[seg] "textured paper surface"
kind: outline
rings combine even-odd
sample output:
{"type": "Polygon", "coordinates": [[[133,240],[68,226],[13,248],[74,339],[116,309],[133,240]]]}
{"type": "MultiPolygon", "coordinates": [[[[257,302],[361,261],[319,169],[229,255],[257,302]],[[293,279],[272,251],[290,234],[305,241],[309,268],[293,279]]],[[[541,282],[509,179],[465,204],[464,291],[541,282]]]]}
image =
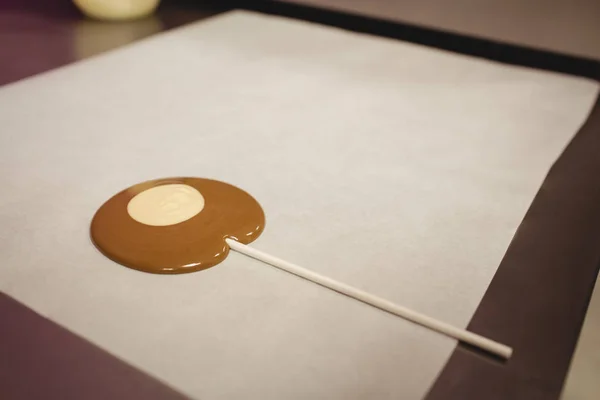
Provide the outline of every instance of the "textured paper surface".
{"type": "Polygon", "coordinates": [[[185,175],[220,179],[248,190],[266,210],[267,228],[253,246],[388,299],[461,326],[467,325],[545,174],[586,117],[598,90],[595,83],[562,75],[511,67],[399,42],[294,21],[242,12],[236,12],[153,38],[128,48],[0,89],[0,185],[0,289],[106,349],[190,395],[202,399],[418,399],[425,394],[454,347],[456,342],[235,253],[221,265],[202,272],[178,276],[149,275],[118,266],[98,253],[89,241],[89,222],[96,209],[115,192],[142,180],[185,175]]]}

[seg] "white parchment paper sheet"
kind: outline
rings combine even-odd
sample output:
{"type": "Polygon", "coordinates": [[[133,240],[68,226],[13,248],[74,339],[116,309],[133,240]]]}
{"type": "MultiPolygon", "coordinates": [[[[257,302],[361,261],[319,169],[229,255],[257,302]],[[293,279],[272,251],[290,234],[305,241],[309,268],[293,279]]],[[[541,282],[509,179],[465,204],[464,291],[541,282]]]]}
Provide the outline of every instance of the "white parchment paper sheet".
{"type": "Polygon", "coordinates": [[[498,64],[395,41],[295,21],[244,12],[235,12],[152,38],[132,46],[0,89],[0,289],[127,361],[198,399],[415,399],[424,396],[454,347],[456,342],[237,254],[211,270],[180,276],[157,276],[126,269],[101,256],[88,239],[89,222],[97,208],[117,191],[145,179],[186,175],[221,179],[249,191],[263,204],[268,228],[253,246],[462,327],[468,323],[518,226],[550,166],[586,118],[599,88],[592,81],[498,64]]]}

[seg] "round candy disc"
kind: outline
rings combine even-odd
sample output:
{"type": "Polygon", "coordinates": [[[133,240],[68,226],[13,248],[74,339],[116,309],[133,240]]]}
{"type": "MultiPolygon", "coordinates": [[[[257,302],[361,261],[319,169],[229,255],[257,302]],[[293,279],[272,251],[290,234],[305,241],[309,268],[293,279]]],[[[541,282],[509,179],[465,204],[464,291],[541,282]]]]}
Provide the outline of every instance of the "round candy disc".
{"type": "Polygon", "coordinates": [[[262,232],[265,224],[264,212],[258,202],[245,191],[223,182],[199,178],[170,178],[145,182],[133,186],[115,195],[100,207],[93,218],[91,226],[91,236],[94,243],[103,254],[115,261],[128,267],[148,272],[169,274],[190,272],[212,267],[225,259],[229,250],[224,238],[232,238],[244,244],[252,243],[262,232]]]}

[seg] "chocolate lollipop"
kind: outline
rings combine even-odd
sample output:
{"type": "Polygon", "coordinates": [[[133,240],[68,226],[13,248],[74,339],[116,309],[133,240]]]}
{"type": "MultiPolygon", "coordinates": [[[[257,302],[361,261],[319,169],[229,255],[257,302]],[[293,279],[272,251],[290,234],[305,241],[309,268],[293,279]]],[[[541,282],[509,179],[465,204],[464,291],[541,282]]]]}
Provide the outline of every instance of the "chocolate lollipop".
{"type": "Polygon", "coordinates": [[[257,238],[264,228],[265,218],[262,209],[256,200],[241,189],[219,181],[196,178],[172,178],[149,181],[135,185],[118,193],[101,206],[92,220],[91,233],[93,242],[106,256],[128,267],[148,272],[171,274],[190,272],[212,267],[225,259],[229,250],[224,238],[233,238],[242,243],[248,244],[257,238]]]}
{"type": "Polygon", "coordinates": [[[510,347],[411,310],[353,287],[316,273],[248,246],[262,233],[265,225],[265,216],[260,204],[250,195],[241,189],[223,182],[199,178],[170,178],[145,182],[133,186],[115,195],[99,208],[92,221],[91,234],[94,243],[103,254],[122,265],[147,272],[169,274],[192,272],[215,266],[226,258],[230,249],[358,300],[506,359],[513,353],[510,347]]]}

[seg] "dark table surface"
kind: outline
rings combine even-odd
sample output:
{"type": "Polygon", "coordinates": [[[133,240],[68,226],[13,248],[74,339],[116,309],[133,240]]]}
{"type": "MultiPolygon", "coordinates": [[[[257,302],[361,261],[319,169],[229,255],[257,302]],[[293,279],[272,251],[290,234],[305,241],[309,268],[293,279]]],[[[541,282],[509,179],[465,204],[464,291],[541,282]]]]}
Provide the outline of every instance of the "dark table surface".
{"type": "MultiPolygon", "coordinates": [[[[490,359],[462,345],[458,346],[431,389],[427,399],[556,399],[559,395],[575,346],[598,271],[600,254],[600,106],[597,102],[588,120],[551,170],[534,200],[468,328],[477,333],[491,336],[514,347],[514,357],[506,363],[490,359]]],[[[179,394],[40,316],[6,296],[0,295],[0,394],[15,398],[65,398],[91,398],[87,390],[104,395],[96,398],[182,398],[179,394]],[[30,367],[36,389],[22,377],[30,367]],[[32,353],[16,352],[18,348],[31,349],[32,353]]],[[[230,2],[187,2],[165,1],[155,15],[141,20],[122,23],[104,23],[85,19],[67,0],[0,0],[0,86],[134,42],[150,35],[229,10],[235,5],[230,2]]],[[[579,50],[567,54],[513,45],[441,31],[434,27],[415,26],[401,21],[397,14],[377,19],[390,2],[379,0],[367,3],[310,0],[306,3],[347,8],[354,13],[349,15],[279,2],[251,1],[236,3],[259,11],[285,15],[413,42],[510,63],[563,72],[598,79],[600,68],[596,60],[574,56],[579,50]]]]}
{"type": "Polygon", "coordinates": [[[454,0],[450,3],[446,0],[368,0],[281,0],[282,2],[301,4],[401,22],[498,41],[600,60],[600,23],[600,2],[596,0],[482,0],[454,0]]]}
{"type": "Polygon", "coordinates": [[[231,7],[219,2],[166,1],[161,4],[156,14],[143,19],[125,22],[102,22],[85,18],[70,0],[0,0],[0,85],[6,84],[120,47],[152,35],[229,10],[231,7]]]}

